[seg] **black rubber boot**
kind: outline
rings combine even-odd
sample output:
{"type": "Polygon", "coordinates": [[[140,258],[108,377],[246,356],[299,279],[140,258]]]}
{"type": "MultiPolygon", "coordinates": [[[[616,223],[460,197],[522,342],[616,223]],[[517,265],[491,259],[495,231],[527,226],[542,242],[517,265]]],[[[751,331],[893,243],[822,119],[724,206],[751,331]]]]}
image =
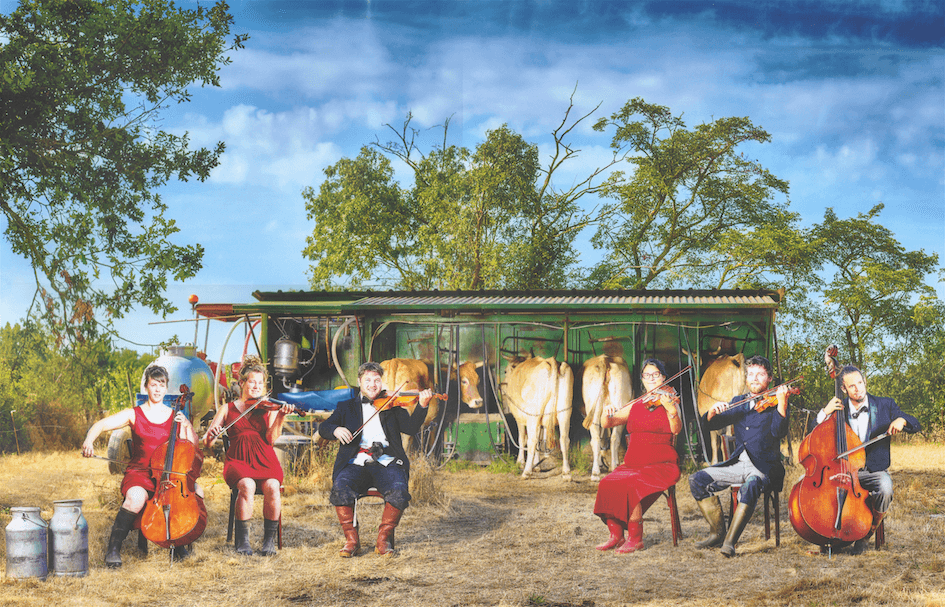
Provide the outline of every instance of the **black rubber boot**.
{"type": "Polygon", "coordinates": [[[116,516],[115,521],[113,525],[105,558],[105,565],[110,568],[120,568],[122,564],[121,555],[120,556],[122,544],[130,531],[138,514],[122,508],[121,508],[116,516]]]}
{"type": "Polygon", "coordinates": [[[234,543],[237,554],[249,556],[253,555],[253,551],[250,546],[249,541],[249,520],[235,520],[234,532],[234,543]]]}
{"type": "Polygon", "coordinates": [[[277,554],[277,548],[276,548],[279,529],[279,520],[274,520],[264,519],[264,534],[263,543],[259,553],[262,556],[273,556],[277,554]]]}

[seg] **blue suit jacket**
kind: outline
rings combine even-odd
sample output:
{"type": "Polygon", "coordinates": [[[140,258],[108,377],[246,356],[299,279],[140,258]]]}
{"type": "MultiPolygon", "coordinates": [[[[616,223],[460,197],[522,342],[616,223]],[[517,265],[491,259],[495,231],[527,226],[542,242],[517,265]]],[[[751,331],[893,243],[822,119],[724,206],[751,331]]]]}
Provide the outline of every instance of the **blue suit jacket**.
{"type": "MultiPolygon", "coordinates": [[[[892,398],[880,397],[867,394],[869,406],[870,420],[868,434],[868,440],[885,432],[888,428],[891,422],[900,417],[906,419],[906,425],[902,431],[909,433],[914,433],[921,430],[921,424],[916,418],[903,412],[892,398]]],[[[890,441],[885,439],[866,447],[866,470],[876,472],[887,470],[890,464],[890,441]]],[[[849,398],[843,398],[844,411],[849,415],[849,398]]]]}
{"type": "MultiPolygon", "coordinates": [[[[753,465],[768,477],[772,489],[782,491],[785,470],[781,460],[780,441],[787,434],[790,405],[788,405],[787,416],[782,418],[776,406],[759,413],[750,407],[752,403],[746,402],[715,416],[707,425],[710,430],[719,430],[729,425],[733,425],[733,434],[735,441],[735,449],[728,460],[716,465],[725,466],[735,463],[742,451],[746,451],[753,465]]],[[[730,404],[746,399],[748,394],[733,397],[730,404]]]]}
{"type": "MultiPolygon", "coordinates": [[[[419,431],[427,414],[427,409],[417,405],[412,415],[403,407],[397,407],[377,413],[389,444],[385,452],[396,460],[401,460],[409,479],[409,462],[402,444],[401,433],[412,435],[419,431]]],[[[358,398],[341,402],[327,419],[318,426],[318,434],[328,440],[337,440],[333,433],[339,426],[343,426],[353,433],[364,423],[359,394],[358,398]]],[[[347,444],[341,444],[334,464],[332,478],[334,479],[343,467],[356,456],[360,448],[360,434],[347,444]]]]}

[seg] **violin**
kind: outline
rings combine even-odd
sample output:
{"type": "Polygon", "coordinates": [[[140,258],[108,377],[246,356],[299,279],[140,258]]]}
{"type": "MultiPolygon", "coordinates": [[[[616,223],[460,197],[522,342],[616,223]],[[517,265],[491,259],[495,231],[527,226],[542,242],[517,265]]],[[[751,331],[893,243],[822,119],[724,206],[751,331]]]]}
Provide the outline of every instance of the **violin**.
{"type": "Polygon", "coordinates": [[[732,403],[726,404],[718,410],[716,414],[723,412],[750,401],[758,399],[753,408],[758,412],[762,412],[778,405],[777,394],[778,389],[783,385],[788,385],[788,396],[800,394],[800,389],[796,386],[789,385],[804,378],[800,375],[799,377],[757,394],[732,403]]]}
{"type": "MultiPolygon", "coordinates": [[[[794,485],[789,498],[790,521],[798,534],[807,541],[821,546],[840,547],[864,538],[870,533],[873,517],[872,509],[867,503],[868,492],[859,483],[858,472],[865,464],[865,451],[856,449],[862,445],[859,437],[845,421],[845,410],[838,410],[811,431],[803,440],[798,450],[798,459],[805,469],[805,476],[794,485]]],[[[835,382],[835,397],[842,397],[838,366],[836,359],[838,348],[832,344],[825,353],[825,361],[829,375],[835,382]]]]}
{"type": "Polygon", "coordinates": [[[650,411],[654,410],[659,406],[662,396],[668,396],[673,403],[678,406],[680,402],[680,398],[675,389],[671,386],[663,386],[655,389],[645,394],[639,399],[641,403],[645,404],[650,411]]]}
{"type": "MultiPolygon", "coordinates": [[[[384,392],[373,400],[373,406],[378,411],[388,410],[395,407],[409,407],[418,404],[420,393],[419,391],[398,391],[393,396],[389,396],[384,392]]],[[[432,397],[445,401],[448,399],[447,395],[434,393],[432,397]]]]}
{"type": "Polygon", "coordinates": [[[186,546],[201,536],[207,525],[207,512],[202,498],[197,495],[194,480],[188,473],[195,468],[197,448],[191,441],[178,439],[180,425],[176,416],[192,399],[193,393],[188,390],[186,385],[181,385],[181,397],[175,401],[172,414],[173,420],[168,441],[156,448],[150,459],[151,473],[156,485],[154,496],[146,503],[141,515],[140,531],[147,539],[164,548],[186,546]]]}

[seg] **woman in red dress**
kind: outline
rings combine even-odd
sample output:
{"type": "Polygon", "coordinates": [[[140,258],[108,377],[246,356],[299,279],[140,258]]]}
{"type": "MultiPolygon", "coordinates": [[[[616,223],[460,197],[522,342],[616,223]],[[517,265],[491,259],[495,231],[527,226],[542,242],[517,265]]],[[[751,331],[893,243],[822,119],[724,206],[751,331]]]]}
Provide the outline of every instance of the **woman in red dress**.
{"type": "MultiPolygon", "coordinates": [[[[127,465],[121,488],[124,500],[113,525],[105,559],[106,567],[119,568],[122,564],[120,553],[122,544],[147,501],[154,493],[156,486],[150,467],[150,460],[155,450],[168,441],[175,417],[171,408],[164,404],[164,397],[167,392],[168,372],[163,366],[151,365],[144,371],[145,389],[149,398],[144,404],[118,412],[93,424],[89,430],[82,446],[82,455],[91,458],[94,454],[94,442],[102,432],[130,427],[132,437],[131,458],[127,465]]],[[[179,438],[197,444],[197,437],[190,422],[182,412],[178,412],[175,419],[179,424],[179,438]]],[[[201,508],[203,493],[196,480],[200,473],[203,458],[198,449],[192,469],[187,473],[189,486],[201,497],[200,504],[201,508]]],[[[174,557],[180,559],[189,555],[188,546],[175,548],[174,557]]]]}
{"type": "Polygon", "coordinates": [[[254,497],[257,485],[261,485],[263,496],[264,538],[259,553],[264,556],[276,555],[276,541],[281,513],[281,486],[284,476],[273,446],[276,439],[281,435],[285,416],[295,410],[291,404],[274,411],[258,407],[238,420],[242,414],[267,393],[268,370],[257,357],[248,357],[240,370],[241,398],[228,404],[217,412],[204,437],[205,444],[209,446],[219,435],[224,427],[233,424],[227,431],[230,438],[224,469],[224,478],[230,488],[238,491],[235,509],[235,547],[238,554],[253,555],[249,542],[249,521],[252,517],[254,497]]]}
{"type": "MultiPolygon", "coordinates": [[[[606,407],[604,413],[608,416],[603,426],[610,428],[625,424],[628,432],[627,449],[623,463],[600,481],[594,511],[607,526],[611,534],[607,541],[597,546],[597,550],[611,550],[623,554],[642,549],[642,516],[664,490],[675,484],[680,476],[674,440],[682,427],[675,398],[665,393],[651,400],[645,395],[619,408],[615,406],[606,407]],[[628,539],[624,539],[624,529],[628,531],[628,539]]],[[[657,389],[666,379],[664,363],[656,359],[647,359],[642,366],[642,383],[647,393],[657,389]]]]}

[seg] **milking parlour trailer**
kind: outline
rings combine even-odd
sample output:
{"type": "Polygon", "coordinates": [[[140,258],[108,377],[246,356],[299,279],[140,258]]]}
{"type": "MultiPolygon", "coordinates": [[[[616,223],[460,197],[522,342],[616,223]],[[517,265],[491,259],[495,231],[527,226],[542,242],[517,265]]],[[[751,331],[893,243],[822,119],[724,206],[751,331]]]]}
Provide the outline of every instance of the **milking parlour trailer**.
{"type": "Polygon", "coordinates": [[[248,350],[257,350],[270,369],[273,396],[285,400],[310,397],[332,409],[332,394],[349,395],[357,385],[357,367],[363,362],[401,358],[426,360],[438,390],[451,396],[436,420],[418,437],[428,454],[439,459],[455,457],[487,464],[498,452],[517,450],[515,422],[501,402],[500,382],[504,376],[506,358],[518,355],[552,357],[570,364],[575,378],[571,432],[572,444],[588,443],[589,435],[582,425],[581,371],[584,361],[604,353],[622,356],[630,368],[634,394],[641,394],[640,363],[651,356],[665,361],[668,377],[691,365],[673,384],[681,396],[684,431],[678,445],[681,454],[695,461],[706,461],[706,437],[696,412],[696,393],[707,353],[762,355],[770,359],[778,376],[775,316],[783,293],[767,290],[562,290],[520,291],[483,290],[479,291],[358,291],[254,292],[255,303],[197,304],[196,313],[206,318],[242,324],[248,350]],[[457,378],[447,370],[468,361],[481,362],[478,387],[485,405],[474,410],[460,401],[457,378]]]}

